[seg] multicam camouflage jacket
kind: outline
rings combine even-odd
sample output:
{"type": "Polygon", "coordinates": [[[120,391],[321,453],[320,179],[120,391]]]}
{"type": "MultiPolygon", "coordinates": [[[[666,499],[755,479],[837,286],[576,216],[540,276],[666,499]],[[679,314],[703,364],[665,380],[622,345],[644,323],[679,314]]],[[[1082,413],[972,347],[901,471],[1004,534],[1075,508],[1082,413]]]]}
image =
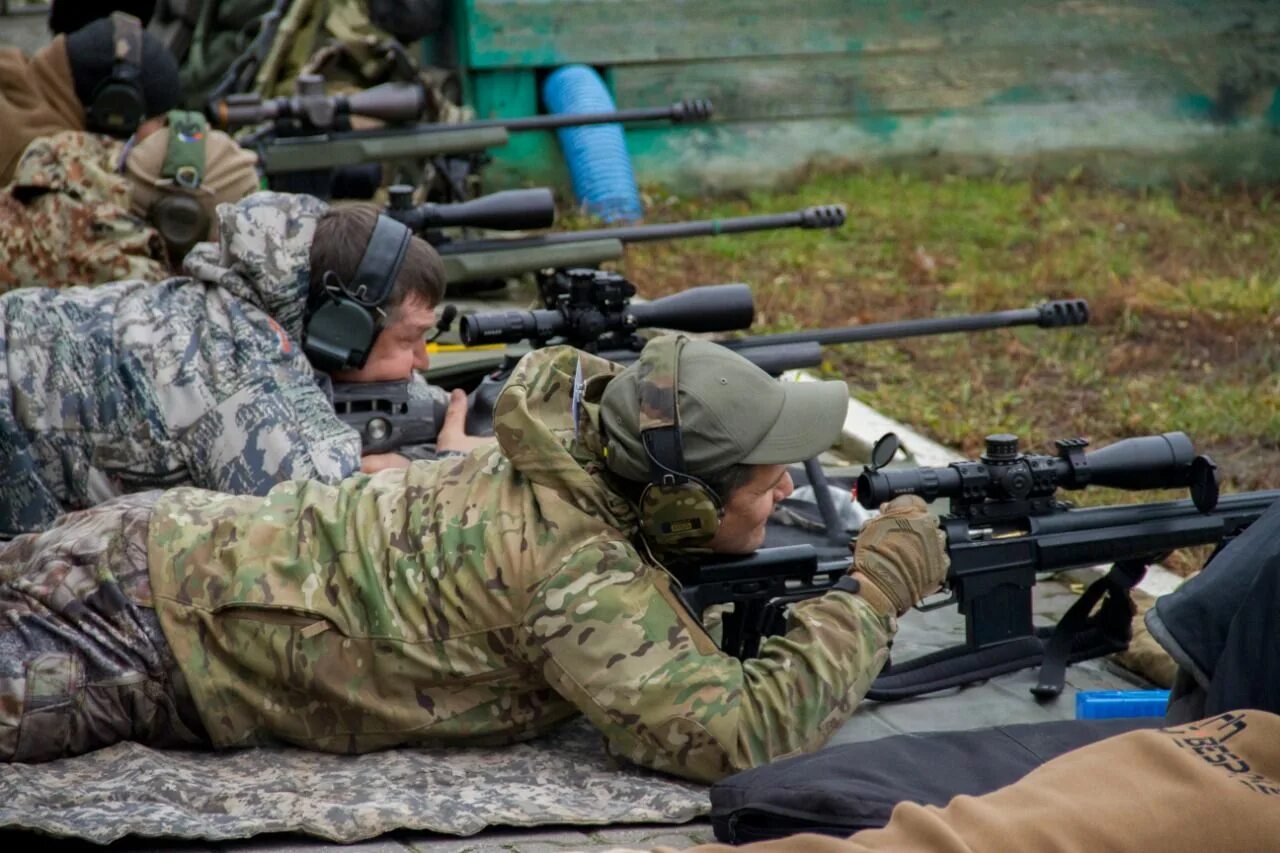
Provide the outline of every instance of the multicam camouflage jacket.
{"type": "Polygon", "coordinates": [[[170,276],[163,240],[155,229],[130,212],[128,182],[116,171],[125,143],[108,136],[80,131],[68,131],[31,141],[18,162],[13,181],[0,196],[0,289],[0,293],[23,287],[88,285],[131,279],[157,282],[170,276]]]}
{"type": "Polygon", "coordinates": [[[559,346],[538,351],[523,359],[498,401],[495,421],[498,444],[465,456],[350,478],[335,486],[306,481],[280,484],[264,498],[226,496],[193,489],[170,490],[157,505],[150,525],[148,558],[157,613],[214,744],[225,747],[287,742],[325,751],[360,752],[398,745],[493,744],[532,738],[580,711],[603,732],[612,751],[635,762],[694,779],[709,780],[822,744],[849,715],[884,662],[892,625],[857,596],[837,591],[795,606],[787,634],[764,641],[758,658],[743,663],[722,653],[678,600],[669,576],[633,546],[638,521],[629,503],[608,485],[603,467],[598,401],[617,366],[559,346]]]}
{"type": "Polygon", "coordinates": [[[238,494],[265,494],[273,484],[293,477],[337,481],[358,468],[360,443],[357,433],[339,421],[300,346],[309,271],[309,250],[316,220],[327,207],[312,197],[261,193],[220,208],[220,245],[199,244],[185,260],[189,275],[154,284],[132,281],[62,290],[28,288],[0,295],[0,533],[42,530],[62,511],[88,507],[116,494],[188,483],[238,494]]]}

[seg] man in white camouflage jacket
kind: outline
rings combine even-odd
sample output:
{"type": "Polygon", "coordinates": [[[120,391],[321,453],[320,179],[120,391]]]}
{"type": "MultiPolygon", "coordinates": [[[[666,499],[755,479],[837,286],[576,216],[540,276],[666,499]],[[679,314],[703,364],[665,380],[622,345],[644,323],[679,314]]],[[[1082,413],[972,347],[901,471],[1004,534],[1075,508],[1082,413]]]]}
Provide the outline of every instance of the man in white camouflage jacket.
{"type": "MultiPolygon", "coordinates": [[[[186,275],[155,284],[137,281],[64,289],[26,288],[0,296],[0,536],[43,530],[62,512],[89,507],[121,493],[189,484],[228,493],[265,494],[274,484],[291,478],[336,482],[355,472],[405,464],[408,460],[389,454],[362,458],[360,437],[333,414],[327,375],[314,370],[303,349],[308,306],[325,280],[351,281],[379,216],[371,205],[334,208],[310,196],[260,193],[218,209],[220,243],[199,244],[185,260],[186,275]]],[[[431,328],[445,282],[443,267],[428,243],[411,238],[363,368],[333,373],[339,381],[408,380],[428,363],[422,336],[431,328]]],[[[465,450],[473,445],[461,432],[466,400],[453,399],[438,448],[465,450]]]]}

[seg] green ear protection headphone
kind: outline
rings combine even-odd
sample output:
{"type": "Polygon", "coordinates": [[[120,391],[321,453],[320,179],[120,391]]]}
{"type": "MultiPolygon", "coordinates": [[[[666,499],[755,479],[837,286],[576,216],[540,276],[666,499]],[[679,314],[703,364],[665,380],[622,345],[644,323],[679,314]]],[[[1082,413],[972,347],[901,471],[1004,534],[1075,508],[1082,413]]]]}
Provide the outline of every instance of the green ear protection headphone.
{"type": "Polygon", "coordinates": [[[132,135],[145,117],[146,101],[141,85],[143,36],[141,22],[136,17],[116,11],[112,16],[114,60],[111,76],[96,87],[86,113],[90,126],[98,131],[121,138],[127,138],[132,135]]]}
{"type": "Polygon", "coordinates": [[[678,408],[679,360],[686,336],[673,337],[647,345],[639,361],[639,424],[641,441],[650,464],[650,481],[641,494],[639,504],[640,526],[645,537],[653,544],[665,548],[695,547],[706,545],[717,531],[723,511],[721,500],[707,484],[686,472],[678,408]]]}
{"type": "Polygon", "coordinates": [[[166,191],[148,210],[148,218],[160,233],[175,259],[182,259],[197,242],[207,239],[212,221],[211,203],[203,186],[206,162],[205,142],[208,125],[204,116],[197,112],[174,110],[168,114],[168,139],[165,158],[161,170],[161,184],[166,191]]]}
{"type": "Polygon", "coordinates": [[[306,323],[303,349],[313,366],[326,372],[363,367],[379,331],[377,318],[391,294],[412,237],[411,229],[389,217],[380,214],[351,283],[342,282],[333,271],[312,271],[312,300],[306,323]]]}

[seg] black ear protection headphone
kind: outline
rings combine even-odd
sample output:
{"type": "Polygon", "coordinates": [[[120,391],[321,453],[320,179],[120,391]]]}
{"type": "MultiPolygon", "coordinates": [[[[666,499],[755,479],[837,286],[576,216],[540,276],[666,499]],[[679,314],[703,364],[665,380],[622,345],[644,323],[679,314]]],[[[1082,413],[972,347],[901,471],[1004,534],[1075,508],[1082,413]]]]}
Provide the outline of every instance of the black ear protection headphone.
{"type": "Polygon", "coordinates": [[[146,99],[141,85],[143,34],[141,22],[135,17],[119,11],[111,14],[114,61],[111,76],[96,87],[86,113],[90,126],[103,133],[122,138],[131,137],[146,116],[146,99]]]}
{"type": "Polygon", "coordinates": [[[205,144],[208,122],[201,113],[173,109],[168,115],[168,138],[165,159],[160,172],[160,186],[166,190],[151,206],[147,212],[148,218],[160,233],[175,259],[182,259],[196,242],[207,239],[212,221],[211,201],[202,185],[205,176],[206,158],[205,144]]]}
{"type": "Polygon", "coordinates": [[[648,542],[664,548],[705,546],[716,533],[723,511],[721,500],[706,483],[686,472],[678,408],[679,358],[687,337],[673,336],[666,340],[648,345],[642,354],[639,383],[639,418],[640,438],[650,465],[650,481],[641,494],[639,505],[640,527],[648,542]]]}
{"type": "Polygon", "coordinates": [[[383,316],[382,307],[390,297],[412,237],[411,229],[389,217],[380,214],[351,283],[342,282],[333,271],[312,270],[312,299],[305,328],[303,349],[313,366],[326,372],[363,367],[379,331],[378,317],[383,316]]]}

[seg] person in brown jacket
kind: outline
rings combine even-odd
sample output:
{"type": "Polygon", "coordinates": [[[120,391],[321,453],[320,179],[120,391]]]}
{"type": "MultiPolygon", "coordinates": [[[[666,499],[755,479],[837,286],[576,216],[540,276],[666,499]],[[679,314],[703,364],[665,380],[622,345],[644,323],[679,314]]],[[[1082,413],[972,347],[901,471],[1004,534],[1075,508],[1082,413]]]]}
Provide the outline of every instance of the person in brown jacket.
{"type": "Polygon", "coordinates": [[[71,130],[94,130],[124,139],[131,136],[143,120],[162,115],[179,105],[181,92],[176,61],[156,38],[143,30],[135,17],[117,14],[94,22],[69,35],[60,35],[29,58],[18,48],[0,48],[0,152],[0,186],[10,183],[19,158],[33,139],[71,130]]]}
{"type": "Polygon", "coordinates": [[[236,202],[259,189],[255,153],[242,148],[224,132],[209,129],[200,114],[171,111],[166,122],[143,136],[155,122],[148,121],[128,144],[105,134],[67,131],[33,140],[19,161],[12,183],[0,192],[0,220],[8,224],[0,233],[0,293],[24,287],[70,287],[135,279],[156,282],[181,274],[181,263],[195,242],[216,239],[216,205],[236,202]]]}
{"type": "Polygon", "coordinates": [[[1162,853],[1275,850],[1280,842],[1280,716],[1260,710],[1231,711],[1180,726],[1135,731],[1109,738],[1055,758],[1013,784],[980,797],[958,796],[943,808],[901,802],[884,829],[865,830],[845,839],[809,834],[734,847],[716,844],[691,847],[686,853],[869,853],[873,851],[929,851],[939,853],[977,853],[981,851],[1034,851],[1038,853],[1077,853],[1158,851],[1162,853]]]}

